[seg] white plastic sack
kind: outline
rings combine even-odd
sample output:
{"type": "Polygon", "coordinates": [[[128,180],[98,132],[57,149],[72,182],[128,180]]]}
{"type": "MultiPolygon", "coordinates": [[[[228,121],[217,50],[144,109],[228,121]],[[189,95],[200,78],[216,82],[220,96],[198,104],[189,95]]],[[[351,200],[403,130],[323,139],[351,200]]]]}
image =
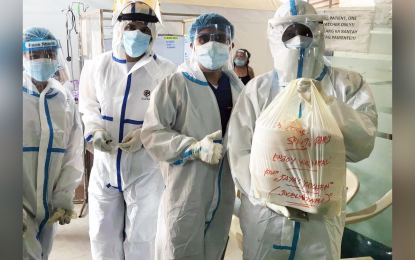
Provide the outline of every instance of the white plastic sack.
{"type": "Polygon", "coordinates": [[[277,205],[296,208],[309,213],[329,215],[339,215],[341,208],[342,192],[345,182],[345,152],[343,136],[334,118],[314,84],[311,87],[311,101],[309,105],[302,101],[297,92],[297,84],[298,80],[294,80],[278,95],[264,111],[256,122],[256,128],[253,138],[250,162],[250,170],[253,182],[255,197],[277,205]]]}

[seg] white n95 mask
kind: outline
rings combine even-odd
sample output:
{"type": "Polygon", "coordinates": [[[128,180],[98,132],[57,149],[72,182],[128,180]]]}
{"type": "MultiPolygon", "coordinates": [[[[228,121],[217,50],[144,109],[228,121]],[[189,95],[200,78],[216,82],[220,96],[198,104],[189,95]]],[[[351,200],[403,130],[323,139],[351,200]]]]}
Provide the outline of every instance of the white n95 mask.
{"type": "Polygon", "coordinates": [[[131,57],[135,58],[140,56],[146,52],[149,46],[151,36],[148,35],[138,30],[134,30],[136,31],[124,31],[123,34],[123,40],[122,45],[124,48],[126,53],[131,57]]]}
{"type": "Polygon", "coordinates": [[[197,58],[200,63],[206,68],[210,70],[216,70],[222,67],[229,58],[229,46],[225,44],[213,41],[209,41],[208,43],[198,46],[195,48],[197,52],[197,58]]]}
{"type": "Polygon", "coordinates": [[[284,42],[285,47],[291,49],[303,49],[308,48],[312,43],[314,38],[305,36],[299,35],[296,36],[284,42]]]}
{"type": "Polygon", "coordinates": [[[44,82],[48,80],[58,69],[58,64],[57,60],[46,58],[39,58],[41,59],[29,60],[24,61],[25,74],[39,82],[44,82]]]}

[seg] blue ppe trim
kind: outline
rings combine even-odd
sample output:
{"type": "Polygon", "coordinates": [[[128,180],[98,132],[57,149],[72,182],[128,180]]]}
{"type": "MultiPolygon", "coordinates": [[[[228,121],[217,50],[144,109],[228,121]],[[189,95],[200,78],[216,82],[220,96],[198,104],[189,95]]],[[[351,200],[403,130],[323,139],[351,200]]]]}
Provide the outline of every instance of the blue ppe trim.
{"type": "MultiPolygon", "coordinates": [[[[128,99],[131,83],[131,74],[129,74],[127,80],[127,84],[123,100],[121,113],[120,122],[119,139],[119,143],[121,143],[123,139],[124,126],[126,107],[128,99]]],[[[118,149],[116,165],[117,171],[117,181],[118,187],[117,187],[120,192],[122,191],[121,182],[121,173],[120,169],[121,167],[120,162],[121,164],[122,150],[118,149]]]]}
{"type": "Polygon", "coordinates": [[[166,190],[166,184],[164,187],[164,190],[166,190]]]}
{"type": "Polygon", "coordinates": [[[120,171],[120,167],[122,151],[121,149],[118,149],[117,156],[116,164],[117,174],[117,179],[118,187],[113,187],[117,189],[121,192],[122,192],[122,190],[120,186],[121,180],[120,171]]]}
{"type": "Polygon", "coordinates": [[[127,123],[137,125],[142,125],[143,123],[143,121],[138,121],[129,119],[125,119],[124,122],[125,123],[127,123]]]}
{"type": "MultiPolygon", "coordinates": [[[[278,81],[279,81],[278,72],[276,71],[275,73],[277,80],[278,81]]],[[[281,86],[279,87],[285,88],[285,86],[281,86]]]]}
{"type": "Polygon", "coordinates": [[[44,39],[46,40],[28,41],[23,42],[23,52],[31,51],[35,51],[53,49],[57,50],[56,49],[60,48],[60,45],[58,41],[53,39],[44,39]],[[43,45],[39,43],[43,42],[47,43],[48,41],[49,43],[53,43],[55,45],[48,46],[44,46],[46,45],[41,46],[39,45],[43,45]],[[31,44],[34,46],[32,47],[28,47],[24,46],[27,44],[31,44]],[[37,42],[38,44],[36,44],[37,42]]]}
{"type": "MultiPolygon", "coordinates": [[[[131,5],[131,13],[135,13],[135,3],[134,3],[132,4],[131,5]]],[[[133,19],[132,22],[136,22],[137,21],[133,19]]]]}
{"type": "MultiPolygon", "coordinates": [[[[49,153],[65,153],[66,151],[66,149],[58,148],[48,148],[47,151],[49,153]]],[[[23,147],[23,152],[39,152],[39,147],[23,147]]]]}
{"type": "Polygon", "coordinates": [[[176,165],[180,165],[184,163],[184,159],[185,159],[191,155],[193,153],[192,150],[188,150],[190,151],[185,152],[182,159],[179,160],[171,164],[178,166],[176,165]]]}
{"type": "Polygon", "coordinates": [[[157,57],[155,53],[153,56],[154,61],[155,60],[157,60],[157,57]]]}
{"type": "Polygon", "coordinates": [[[51,153],[65,153],[66,151],[66,149],[58,148],[48,148],[48,149],[47,151],[51,153]]]}
{"type": "Polygon", "coordinates": [[[113,121],[113,117],[105,116],[106,115],[101,115],[101,118],[108,121],[113,121]]]}
{"type": "MultiPolygon", "coordinates": [[[[40,96],[41,95],[37,93],[24,87],[23,88],[23,92],[25,92],[31,95],[39,98],[40,96]]],[[[51,87],[45,96],[48,99],[50,99],[56,96],[59,92],[56,93],[51,95],[47,95],[50,93],[55,89],[52,88],[51,87]]]]}
{"type": "Polygon", "coordinates": [[[114,57],[113,53],[112,56],[113,60],[119,63],[125,64],[128,62],[126,60],[122,60],[118,59],[115,57],[114,57]]]}
{"type": "Polygon", "coordinates": [[[221,198],[221,182],[222,172],[224,160],[223,158],[222,160],[219,172],[218,183],[218,201],[216,207],[213,212],[211,220],[207,222],[205,222],[207,226],[206,227],[204,232],[204,236],[206,236],[206,234],[210,226],[211,222],[212,222],[219,207],[221,198]]]}
{"type": "MultiPolygon", "coordinates": [[[[188,150],[190,151],[185,152],[182,159],[179,160],[171,164],[178,166],[176,165],[180,165],[184,163],[184,159],[185,159],[191,155],[192,153],[193,155],[193,151],[192,150],[188,150]]],[[[214,143],[222,143],[222,140],[213,140],[214,143]]],[[[197,150],[196,152],[198,152],[197,150]]]]}
{"type": "Polygon", "coordinates": [[[49,211],[47,203],[47,192],[49,173],[49,168],[51,156],[51,151],[53,144],[53,129],[51,119],[47,102],[47,99],[44,99],[45,113],[46,115],[49,128],[49,135],[48,148],[45,162],[43,190],[43,204],[45,211],[45,217],[41,223],[39,229],[38,236],[41,232],[46,223],[49,218],[49,211]]]}
{"type": "Polygon", "coordinates": [[[289,260],[294,260],[295,255],[297,247],[298,241],[300,230],[300,222],[296,221],[295,224],[294,234],[291,248],[291,252],[289,258],[289,260]]]}
{"type": "Polygon", "coordinates": [[[320,76],[316,78],[317,81],[321,81],[325,76],[328,70],[328,67],[325,65],[324,65],[322,73],[319,75],[320,76]]]}
{"type": "Polygon", "coordinates": [[[39,151],[39,147],[23,147],[23,152],[37,152],[39,151]]]}
{"type": "Polygon", "coordinates": [[[46,93],[45,98],[48,99],[54,98],[55,96],[59,94],[59,92],[55,92],[57,93],[49,95],[47,94],[46,93]]]}
{"type": "Polygon", "coordinates": [[[114,186],[112,186],[108,183],[106,186],[107,188],[111,188],[111,187],[118,190],[118,188],[114,186]]]}
{"type": "Polygon", "coordinates": [[[283,246],[275,245],[274,243],[273,247],[274,249],[279,250],[291,250],[291,247],[287,246],[283,246]]]}
{"type": "Polygon", "coordinates": [[[87,142],[88,142],[92,139],[93,135],[92,134],[88,136],[85,140],[87,142]]]}
{"type": "MultiPolygon", "coordinates": [[[[152,11],[150,7],[149,9],[149,15],[153,14],[152,13],[152,11]]],[[[148,22],[144,22],[144,23],[147,27],[148,23],[148,22]]]]}
{"type": "Polygon", "coordinates": [[[297,14],[297,10],[295,4],[295,0],[290,0],[290,6],[291,14],[292,16],[296,16],[297,14]]]}
{"type": "Polygon", "coordinates": [[[302,77],[303,68],[303,64],[304,58],[305,49],[300,49],[300,54],[298,66],[297,77],[297,79],[302,77]]]}
{"type": "Polygon", "coordinates": [[[204,86],[209,86],[209,83],[207,82],[201,81],[195,78],[194,78],[187,73],[186,72],[182,72],[183,75],[189,80],[197,84],[204,86]]]}
{"type": "Polygon", "coordinates": [[[23,87],[23,92],[25,92],[31,95],[39,98],[40,96],[41,95],[37,93],[32,91],[33,90],[26,89],[28,88],[23,87]]]}
{"type": "Polygon", "coordinates": [[[302,116],[302,103],[300,103],[299,108],[299,120],[302,116]]]}
{"type": "Polygon", "coordinates": [[[273,245],[273,248],[277,250],[289,250],[291,251],[288,260],[294,260],[295,255],[297,247],[299,237],[300,229],[300,222],[297,222],[296,220],[295,224],[293,238],[291,247],[287,246],[273,245]]]}

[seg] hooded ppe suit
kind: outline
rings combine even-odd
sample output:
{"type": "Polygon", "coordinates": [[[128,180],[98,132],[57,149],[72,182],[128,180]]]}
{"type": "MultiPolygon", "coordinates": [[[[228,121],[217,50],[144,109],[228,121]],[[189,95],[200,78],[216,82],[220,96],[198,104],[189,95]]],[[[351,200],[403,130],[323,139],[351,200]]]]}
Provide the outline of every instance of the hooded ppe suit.
{"type": "MultiPolygon", "coordinates": [[[[190,147],[207,136],[219,130],[223,130],[221,113],[219,102],[199,66],[193,66],[191,58],[179,67],[179,71],[163,80],[156,89],[145,117],[145,121],[141,137],[145,147],[153,158],[160,162],[161,170],[165,184],[165,188],[160,205],[156,241],[156,259],[161,260],[179,259],[184,260],[219,260],[223,254],[227,241],[233,209],[235,195],[234,186],[230,172],[227,157],[223,157],[218,164],[209,164],[200,159],[192,160],[193,151],[190,147]]],[[[232,107],[244,86],[233,70],[226,70],[222,68],[222,76],[217,89],[221,88],[221,82],[223,78],[229,79],[229,90],[228,95],[232,107]]],[[[196,19],[189,31],[193,40],[196,26],[201,29],[217,22],[220,29],[230,22],[216,14],[205,14],[196,19]]],[[[227,139],[223,134],[215,138],[214,142],[223,144],[223,151],[226,151],[227,139]]]]}
{"type": "MultiPolygon", "coordinates": [[[[57,227],[47,222],[57,208],[61,208],[69,210],[73,209],[73,200],[76,188],[81,181],[83,170],[82,154],[83,150],[82,128],[75,102],[70,92],[66,90],[59,82],[52,78],[47,79],[46,88],[40,93],[28,75],[30,70],[26,63],[23,77],[23,209],[26,213],[27,231],[23,241],[23,259],[48,259],[57,227]]],[[[59,44],[50,32],[44,28],[32,27],[24,31],[24,52],[38,51],[52,51],[56,54],[59,44]],[[54,45],[50,49],[45,47],[35,48],[30,48],[33,42],[54,45]]],[[[29,60],[28,57],[36,57],[33,55],[27,55],[25,62],[37,62],[36,58],[29,60]]],[[[53,71],[50,71],[44,75],[52,75],[53,71]]]]}
{"type": "MultiPolygon", "coordinates": [[[[94,149],[94,160],[89,187],[90,239],[93,259],[109,259],[113,260],[130,259],[153,259],[156,230],[158,208],[163,190],[164,183],[158,167],[144,148],[132,153],[117,148],[113,153],[107,153],[94,149]]],[[[87,141],[92,141],[94,132],[103,128],[111,137],[114,144],[121,143],[124,137],[131,132],[141,128],[148,105],[153,96],[153,90],[162,79],[175,71],[176,67],[173,63],[153,53],[152,46],[157,37],[156,23],[145,23],[151,31],[152,40],[143,57],[128,71],[128,65],[122,39],[124,29],[130,20],[115,21],[113,32],[112,50],[95,57],[92,62],[84,67],[80,81],[80,108],[85,126],[85,131],[84,135],[87,141]]],[[[154,15],[151,9],[138,3],[127,6],[122,12],[123,14],[138,13],[154,15]]]]}
{"type": "MultiPolygon", "coordinates": [[[[188,61],[179,67],[179,71],[163,80],[155,91],[145,118],[145,124],[141,135],[144,145],[154,159],[160,161],[161,169],[165,184],[165,189],[160,206],[156,244],[156,259],[171,259],[218,260],[222,255],[227,241],[233,209],[235,194],[234,187],[226,155],[218,164],[212,165],[199,160],[187,160],[188,155],[184,153],[191,144],[222,128],[220,114],[215,96],[201,71],[192,71],[188,61]]],[[[230,78],[233,105],[244,86],[233,71],[222,71],[230,78]]],[[[226,151],[227,138],[217,138],[216,142],[222,142],[224,151],[226,151]]]]}
{"type": "Polygon", "coordinates": [[[377,128],[377,113],[372,94],[368,85],[359,73],[342,69],[326,67],[323,62],[324,44],[323,25],[317,22],[321,19],[310,4],[300,1],[290,1],[280,6],[271,22],[268,34],[271,51],[273,55],[275,70],[257,77],[250,81],[242,92],[233,110],[229,126],[229,139],[228,144],[230,165],[235,184],[242,193],[241,198],[242,205],[239,211],[240,222],[243,235],[243,259],[278,259],[282,260],[303,259],[339,259],[342,234],[344,226],[346,206],[346,194],[344,189],[342,212],[340,216],[331,217],[315,214],[308,214],[309,222],[296,222],[274,212],[264,206],[264,202],[254,197],[249,167],[252,140],[254,133],[256,120],[272,101],[284,88],[283,82],[288,82],[297,78],[312,78],[320,82],[327,95],[333,96],[331,103],[327,104],[338,124],[344,137],[346,152],[346,162],[357,162],[368,157],[373,149],[377,128]],[[311,45],[305,48],[288,49],[282,40],[286,28],[293,24],[297,25],[302,22],[311,28],[314,36],[311,45]]]}

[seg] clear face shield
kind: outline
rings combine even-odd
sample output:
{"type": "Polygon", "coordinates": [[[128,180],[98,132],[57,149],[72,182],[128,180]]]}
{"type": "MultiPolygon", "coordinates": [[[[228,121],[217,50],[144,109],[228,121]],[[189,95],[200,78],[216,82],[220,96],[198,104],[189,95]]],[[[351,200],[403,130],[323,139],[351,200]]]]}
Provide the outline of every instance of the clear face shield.
{"type": "Polygon", "coordinates": [[[324,27],[322,21],[314,21],[306,19],[303,21],[279,23],[272,19],[269,21],[268,36],[271,53],[274,59],[274,66],[279,75],[280,81],[288,82],[298,78],[316,78],[323,68],[323,56],[325,48],[324,41],[324,27]]]}
{"type": "Polygon", "coordinates": [[[226,26],[214,24],[196,31],[194,40],[192,44],[193,51],[191,56],[190,63],[192,70],[200,70],[204,72],[212,72],[219,69],[226,70],[233,70],[232,45],[231,30],[230,26],[226,26]]]}
{"type": "Polygon", "coordinates": [[[243,50],[237,50],[235,54],[235,57],[234,62],[235,66],[245,66],[247,63],[249,57],[247,52],[243,50]]]}
{"type": "Polygon", "coordinates": [[[123,0],[115,0],[113,9],[112,26],[118,21],[128,20],[129,21],[141,21],[153,23],[160,23],[161,26],[163,26],[162,18],[161,15],[160,4],[158,0],[143,0],[139,1],[123,0]],[[137,12],[135,11],[139,9],[147,9],[148,11],[147,13],[137,12]]]}
{"type": "Polygon", "coordinates": [[[24,73],[30,78],[33,83],[42,82],[46,82],[49,78],[54,77],[63,84],[69,80],[69,74],[65,64],[65,60],[62,53],[60,44],[58,40],[53,40],[47,39],[45,40],[33,41],[29,41],[23,42],[23,61],[24,73]]]}

